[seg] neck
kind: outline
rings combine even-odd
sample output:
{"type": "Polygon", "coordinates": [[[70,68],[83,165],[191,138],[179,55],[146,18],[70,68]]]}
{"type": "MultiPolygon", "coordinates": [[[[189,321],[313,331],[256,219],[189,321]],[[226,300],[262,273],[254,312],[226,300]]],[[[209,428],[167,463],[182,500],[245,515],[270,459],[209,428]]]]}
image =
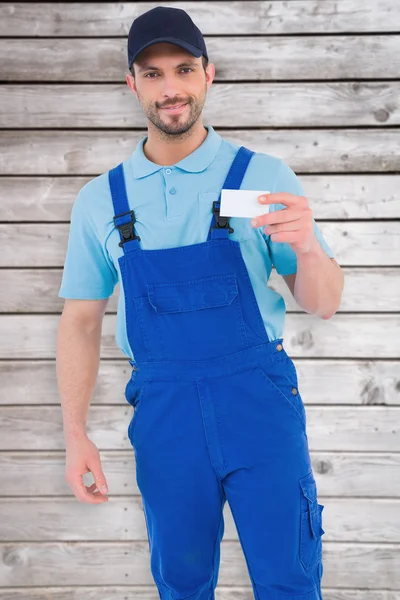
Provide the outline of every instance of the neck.
{"type": "Polygon", "coordinates": [[[179,135],[168,135],[158,129],[151,123],[149,123],[147,139],[143,147],[143,152],[148,159],[156,164],[164,166],[171,166],[183,159],[194,151],[203,143],[207,136],[208,132],[200,119],[186,133],[179,135]]]}

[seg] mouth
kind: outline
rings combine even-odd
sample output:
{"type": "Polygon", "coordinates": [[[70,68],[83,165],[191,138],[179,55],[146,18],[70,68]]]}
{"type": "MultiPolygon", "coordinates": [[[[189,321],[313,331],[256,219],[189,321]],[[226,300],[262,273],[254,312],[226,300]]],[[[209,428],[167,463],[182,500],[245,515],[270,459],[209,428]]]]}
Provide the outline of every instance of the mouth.
{"type": "Polygon", "coordinates": [[[162,110],[163,110],[172,114],[175,114],[183,111],[187,104],[188,103],[183,103],[185,104],[180,104],[169,107],[162,108],[162,110]]]}

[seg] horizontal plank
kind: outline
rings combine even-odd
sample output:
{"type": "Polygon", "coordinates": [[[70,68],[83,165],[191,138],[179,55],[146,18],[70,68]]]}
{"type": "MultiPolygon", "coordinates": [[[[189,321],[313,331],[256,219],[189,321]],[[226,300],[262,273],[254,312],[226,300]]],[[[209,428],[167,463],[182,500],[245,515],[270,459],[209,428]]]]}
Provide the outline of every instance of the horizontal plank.
{"type": "MultiPolygon", "coordinates": [[[[399,171],[400,134],[398,129],[347,129],[329,130],[325,129],[263,130],[220,130],[216,129],[220,135],[231,142],[248,147],[257,152],[268,153],[283,159],[297,172],[308,173],[329,173],[372,172],[399,171]]],[[[107,171],[120,162],[126,159],[134,150],[137,143],[147,132],[143,131],[122,131],[118,132],[102,131],[58,131],[56,136],[53,131],[13,131],[2,131],[0,138],[0,175],[95,175],[107,171]]]]}
{"type": "MultiPolygon", "coordinates": [[[[299,176],[315,219],[359,219],[400,218],[400,175],[372,175],[368,174],[358,175],[303,175],[299,176]]],[[[80,189],[90,181],[91,177],[13,177],[5,176],[1,178],[0,193],[0,221],[22,221],[26,222],[43,221],[47,222],[58,221],[69,221],[72,205],[80,189]]]]}
{"type": "MultiPolygon", "coordinates": [[[[64,299],[58,297],[62,273],[61,268],[40,269],[12,269],[0,269],[0,313],[44,313],[59,312],[63,309],[64,299]]],[[[341,304],[337,312],[395,312],[399,310],[398,293],[400,286],[400,267],[343,267],[345,282],[341,304]]],[[[275,290],[284,298],[287,312],[303,312],[293,297],[282,277],[273,269],[267,286],[275,290]]],[[[116,312],[120,290],[119,282],[110,298],[106,313],[116,312]]]]}
{"type": "MultiPolygon", "coordinates": [[[[400,36],[393,35],[329,36],[270,37],[266,35],[258,37],[216,37],[205,39],[210,61],[216,66],[215,81],[241,81],[278,80],[372,79],[376,78],[397,79],[400,71],[400,59],[398,51],[400,36]],[[257,61],[252,60],[257,55],[257,61]]],[[[0,39],[0,54],[5,62],[0,76],[2,81],[103,82],[124,82],[128,72],[126,54],[126,39],[45,39],[0,39]]]]}
{"type": "MultiPolygon", "coordinates": [[[[343,267],[345,282],[341,303],[338,312],[395,312],[399,310],[398,290],[400,289],[400,269],[387,267],[381,268],[363,268],[343,267]]],[[[284,298],[287,312],[302,311],[289,290],[283,278],[274,269],[268,282],[268,286],[275,290],[284,298]]],[[[0,270],[0,283],[3,278],[0,270]]]]}
{"type": "MultiPolygon", "coordinates": [[[[345,404],[360,405],[377,405],[396,406],[400,405],[400,360],[343,360],[339,358],[333,360],[297,358],[294,361],[296,367],[299,385],[306,408],[310,404],[339,405],[345,404]]],[[[14,405],[59,404],[55,365],[54,361],[46,360],[42,361],[26,360],[0,360],[0,405],[14,405]]],[[[109,404],[120,404],[125,402],[124,394],[125,386],[131,375],[131,368],[127,361],[101,360],[96,387],[91,401],[93,405],[109,404]]]]}
{"type": "MultiPolygon", "coordinates": [[[[337,358],[398,359],[400,352],[400,315],[387,314],[336,314],[332,319],[326,320],[304,313],[295,314],[291,313],[286,316],[284,336],[287,351],[293,358],[300,357],[337,358]],[[357,335],[351,335],[355,330],[357,335]]],[[[56,336],[60,318],[59,315],[0,315],[0,359],[39,359],[54,358],[55,354],[56,336]]],[[[105,315],[102,327],[101,358],[124,358],[115,341],[116,315],[105,315]]]]}
{"type": "MultiPolygon", "coordinates": [[[[390,82],[273,83],[215,84],[209,89],[203,115],[205,120],[213,123],[217,127],[229,127],[234,123],[236,127],[286,127],[381,126],[400,124],[400,108],[396,100],[400,95],[400,82],[390,82]]],[[[142,108],[126,84],[27,84],[23,85],[7,84],[0,86],[0,102],[3,108],[0,114],[0,127],[9,128],[11,122],[13,128],[109,128],[146,127],[147,121],[142,108]]]]}
{"type": "MultiPolygon", "coordinates": [[[[345,406],[312,406],[306,407],[307,419],[307,431],[310,447],[314,451],[361,451],[400,452],[400,437],[398,433],[398,425],[400,417],[400,409],[396,407],[372,406],[349,407],[345,406]]],[[[50,406],[0,406],[0,450],[59,450],[65,447],[62,418],[60,407],[50,406]]],[[[103,450],[115,450],[128,449],[131,445],[126,433],[132,414],[131,406],[121,398],[121,406],[90,406],[87,427],[88,434],[96,445],[103,450]]]]}
{"type": "MultiPolygon", "coordinates": [[[[312,465],[319,493],[322,497],[341,498],[359,497],[372,498],[386,497],[399,499],[400,495],[400,453],[360,452],[317,452],[310,450],[312,465]]],[[[49,496],[53,497],[72,496],[72,491],[64,480],[65,462],[65,451],[29,451],[25,449],[17,452],[4,451],[0,453],[0,497],[9,496],[49,496]]],[[[110,496],[139,494],[135,476],[135,455],[131,450],[100,451],[102,466],[107,480],[110,496]]],[[[92,474],[86,474],[83,479],[88,486],[93,482],[92,474]]]]}
{"type": "MultiPolygon", "coordinates": [[[[7,587],[1,587],[2,600],[26,600],[27,589],[29,589],[29,600],[76,600],[98,600],[99,594],[99,587],[80,586],[76,587],[65,586],[61,587],[46,586],[45,588],[37,587],[33,588],[7,587]]],[[[324,600],[399,600],[399,595],[397,591],[356,589],[340,588],[326,588],[323,584],[321,587],[324,600]]],[[[159,594],[154,583],[149,586],[101,586],[102,600],[159,600],[159,594]]],[[[218,584],[216,590],[216,600],[252,600],[252,588],[250,584],[246,586],[225,586],[218,584]]]]}
{"type": "MultiPolygon", "coordinates": [[[[147,585],[154,583],[149,566],[149,549],[147,540],[139,542],[53,542],[36,543],[32,542],[0,543],[0,579],[5,586],[101,585],[119,585],[124,584],[147,585]]],[[[326,542],[324,546],[324,584],[330,587],[339,587],[400,590],[399,546],[395,544],[362,544],[326,542]]],[[[247,585],[250,581],[242,549],[239,542],[223,540],[221,544],[221,566],[218,582],[222,585],[247,585]]]]}
{"type": "MultiPolygon", "coordinates": [[[[375,220],[370,222],[330,222],[318,221],[318,226],[340,265],[363,266],[400,266],[400,228],[398,222],[384,221],[375,220]]],[[[30,223],[0,224],[0,267],[58,267],[63,266],[66,252],[69,232],[69,224],[42,224],[30,223]]]]}
{"type": "Polygon", "coordinates": [[[204,35],[308,33],[365,32],[376,32],[395,31],[400,29],[400,9],[396,0],[381,0],[377,2],[365,2],[360,6],[359,0],[342,0],[338,2],[331,0],[278,0],[268,3],[252,0],[228,2],[214,0],[210,2],[202,1],[168,2],[164,1],[154,2],[88,3],[4,3],[0,3],[0,35],[9,36],[91,36],[95,37],[110,36],[126,36],[133,19],[156,5],[179,7],[187,11],[204,35]]]}
{"type": "MultiPolygon", "coordinates": [[[[142,499],[138,496],[109,497],[111,502],[102,504],[94,512],[91,505],[77,502],[75,498],[63,498],[29,497],[8,499],[0,499],[0,538],[3,542],[36,541],[117,541],[138,541],[146,539],[146,526],[143,517],[142,499]]],[[[400,499],[325,498],[319,493],[319,502],[324,503],[323,524],[326,533],[322,541],[372,543],[377,542],[400,543],[400,523],[398,516],[400,509],[400,499]]],[[[225,524],[224,539],[238,541],[238,535],[228,501],[223,510],[225,524]]]]}

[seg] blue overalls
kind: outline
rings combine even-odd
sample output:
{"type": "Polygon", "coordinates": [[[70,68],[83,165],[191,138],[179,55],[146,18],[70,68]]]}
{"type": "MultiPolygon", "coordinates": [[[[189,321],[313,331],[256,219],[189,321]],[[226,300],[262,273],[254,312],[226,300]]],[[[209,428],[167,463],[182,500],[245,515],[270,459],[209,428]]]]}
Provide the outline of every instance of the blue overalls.
{"type": "MultiPolygon", "coordinates": [[[[213,600],[220,565],[220,544],[224,531],[223,506],[228,501],[246,562],[255,598],[259,600],[322,600],[320,582],[322,575],[322,504],[318,503],[316,484],[311,466],[306,429],[306,414],[299,390],[295,366],[283,347],[283,338],[269,341],[238,241],[228,239],[232,231],[228,218],[219,216],[220,201],[215,202],[207,241],[181,247],[143,250],[134,229],[135,216],[128,203],[122,164],[108,172],[115,214],[114,223],[119,230],[124,253],[119,259],[125,301],[127,334],[135,360],[130,360],[132,375],[125,389],[126,400],[136,408],[127,432],[136,458],[136,480],[141,493],[149,543],[151,572],[162,600],[213,600]]],[[[233,161],[223,187],[238,190],[253,152],[242,146],[233,161]]]]}

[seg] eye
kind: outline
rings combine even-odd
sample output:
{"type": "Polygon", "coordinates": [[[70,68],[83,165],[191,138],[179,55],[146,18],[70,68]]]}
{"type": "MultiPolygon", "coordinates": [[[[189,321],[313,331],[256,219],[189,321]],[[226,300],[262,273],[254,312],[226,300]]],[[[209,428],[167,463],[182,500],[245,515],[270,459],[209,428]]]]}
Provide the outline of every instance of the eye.
{"type": "Polygon", "coordinates": [[[192,71],[192,69],[188,67],[187,68],[183,68],[180,70],[187,71],[192,71]]]}
{"type": "MultiPolygon", "coordinates": [[[[150,75],[157,75],[157,73],[153,72],[152,72],[145,74],[144,78],[145,77],[146,78],[150,75]]],[[[153,77],[148,77],[151,78],[153,77]]]]}

